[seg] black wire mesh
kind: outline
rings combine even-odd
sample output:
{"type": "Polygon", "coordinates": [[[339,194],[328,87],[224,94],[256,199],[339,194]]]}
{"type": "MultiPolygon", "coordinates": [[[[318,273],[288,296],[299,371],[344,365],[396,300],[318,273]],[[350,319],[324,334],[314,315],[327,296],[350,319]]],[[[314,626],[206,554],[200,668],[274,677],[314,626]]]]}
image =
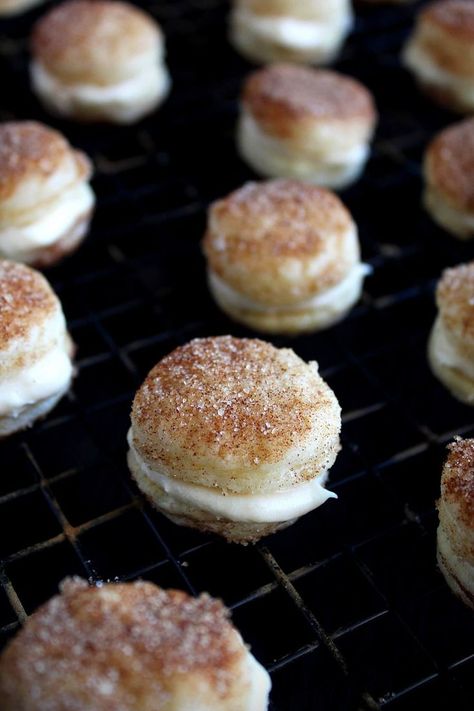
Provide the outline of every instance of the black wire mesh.
{"type": "Polygon", "coordinates": [[[342,403],[344,448],[331,475],[331,486],[340,496],[290,528],[250,548],[235,547],[172,524],[149,508],[130,481],[124,459],[131,396],[149,369],[164,354],[192,337],[224,333],[247,334],[220,314],[207,293],[199,246],[207,204],[253,176],[236,155],[233,136],[240,83],[250,68],[226,43],[227,4],[221,0],[161,0],[146,6],[165,28],[174,87],[164,109],[133,128],[82,126],[49,118],[30,94],[27,76],[27,40],[33,18],[45,8],[1,25],[0,52],[2,87],[0,119],[35,118],[59,127],[95,160],[98,207],[90,238],[74,257],[47,273],[62,300],[78,352],[79,373],[70,394],[43,423],[0,444],[0,639],[4,644],[23,618],[54,593],[63,576],[76,573],[93,579],[146,579],[195,592],[206,590],[225,599],[242,634],[273,675],[272,711],[382,708],[397,711],[422,708],[472,710],[474,698],[474,620],[449,591],[435,563],[436,500],[444,447],[454,433],[474,434],[473,410],[455,402],[428,372],[425,354],[426,339],[435,315],[433,286],[443,267],[473,258],[472,245],[461,245],[434,226],[420,208],[420,158],[429,138],[454,118],[422,98],[398,63],[399,50],[419,6],[363,9],[337,68],[361,79],[374,91],[382,115],[373,156],[362,181],[342,195],[359,224],[364,257],[374,268],[361,303],[344,323],[322,334],[294,339],[275,339],[276,345],[289,344],[304,358],[315,358],[342,403]]]}

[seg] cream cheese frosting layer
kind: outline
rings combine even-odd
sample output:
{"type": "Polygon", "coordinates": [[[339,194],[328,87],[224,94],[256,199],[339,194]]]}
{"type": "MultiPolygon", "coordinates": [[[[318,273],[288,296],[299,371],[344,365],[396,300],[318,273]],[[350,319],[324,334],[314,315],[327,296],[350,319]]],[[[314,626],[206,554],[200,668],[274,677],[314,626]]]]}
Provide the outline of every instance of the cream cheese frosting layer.
{"type": "Polygon", "coordinates": [[[269,675],[265,668],[261,665],[251,653],[247,652],[248,667],[250,679],[250,686],[248,698],[248,708],[257,711],[265,711],[267,708],[268,695],[271,689],[271,680],[269,675]]]}
{"type": "Polygon", "coordinates": [[[52,244],[65,235],[73,226],[79,218],[85,215],[93,208],[95,200],[92,190],[88,184],[84,182],[58,196],[57,200],[48,203],[43,212],[34,222],[20,225],[0,226],[0,252],[8,258],[16,258],[19,253],[26,252],[31,249],[52,244]]]}
{"type": "Polygon", "coordinates": [[[156,62],[138,72],[135,76],[122,82],[106,85],[84,84],[79,83],[69,84],[64,83],[54,76],[38,61],[32,61],[31,72],[33,85],[38,93],[64,114],[72,114],[77,106],[92,111],[101,109],[118,120],[126,122],[133,119],[146,107],[151,106],[160,99],[165,97],[169,90],[170,84],[170,77],[164,65],[156,62]]]}
{"type": "Polygon", "coordinates": [[[432,346],[432,352],[440,363],[445,366],[456,370],[466,375],[474,380],[474,361],[471,359],[459,353],[458,349],[453,344],[453,338],[446,329],[440,316],[438,316],[433,328],[431,339],[432,346]]]}
{"type": "Polygon", "coordinates": [[[0,416],[0,437],[4,437],[19,431],[28,427],[36,420],[47,415],[56,405],[65,394],[69,388],[69,381],[62,390],[55,393],[51,396],[36,403],[30,405],[26,405],[22,408],[4,416],[0,416]]]}
{"type": "Polygon", "coordinates": [[[289,176],[308,180],[313,183],[336,188],[341,187],[356,178],[361,171],[370,154],[370,146],[365,140],[341,149],[335,149],[328,137],[321,133],[321,141],[315,137],[314,143],[299,147],[295,146],[293,142],[281,140],[263,132],[249,111],[244,111],[239,122],[238,133],[239,148],[244,158],[259,172],[270,177],[282,177],[289,176]]]}
{"type": "Polygon", "coordinates": [[[332,305],[336,311],[359,297],[362,279],[371,272],[371,266],[361,263],[353,266],[348,275],[339,283],[333,287],[315,295],[310,299],[286,305],[273,306],[257,302],[240,293],[231,287],[214,272],[209,270],[209,281],[212,289],[223,296],[228,304],[233,308],[262,313],[274,313],[283,312],[288,313],[302,310],[324,308],[332,305]]]}
{"type": "Polygon", "coordinates": [[[304,50],[310,50],[315,47],[332,48],[340,39],[342,35],[349,31],[352,23],[352,17],[350,13],[334,13],[334,18],[318,21],[303,20],[284,16],[275,17],[258,15],[247,10],[240,9],[235,12],[235,21],[252,33],[260,35],[264,39],[293,48],[304,50]]]}
{"type": "Polygon", "coordinates": [[[10,378],[6,376],[0,380],[0,416],[4,415],[15,416],[15,413],[19,414],[24,407],[48,398],[56,393],[65,390],[72,377],[73,368],[68,349],[67,338],[64,343],[53,348],[37,361],[26,367],[15,371],[10,378]]]}
{"type": "Polygon", "coordinates": [[[253,143],[264,143],[269,150],[287,151],[290,159],[294,157],[295,151],[301,151],[302,159],[304,157],[309,165],[313,165],[315,160],[319,160],[336,165],[356,163],[366,159],[369,150],[367,144],[370,137],[365,135],[364,139],[356,142],[351,140],[349,131],[344,136],[344,129],[332,126],[328,128],[319,125],[306,133],[304,143],[300,146],[291,139],[287,141],[273,136],[260,128],[259,124],[248,110],[244,109],[241,117],[240,131],[253,143]],[[330,139],[337,132],[337,142],[330,139]]]}
{"type": "MultiPolygon", "coordinates": [[[[179,481],[152,469],[143,459],[134,447],[132,429],[128,432],[129,456],[134,466],[140,470],[142,474],[161,487],[168,498],[209,512],[216,516],[221,516],[233,521],[259,523],[268,523],[284,521],[299,517],[320,506],[330,498],[337,498],[336,494],[323,488],[328,476],[327,470],[311,480],[294,485],[288,489],[267,494],[248,495],[228,494],[206,487],[179,481]]],[[[165,508],[167,502],[160,502],[165,508]]]]}

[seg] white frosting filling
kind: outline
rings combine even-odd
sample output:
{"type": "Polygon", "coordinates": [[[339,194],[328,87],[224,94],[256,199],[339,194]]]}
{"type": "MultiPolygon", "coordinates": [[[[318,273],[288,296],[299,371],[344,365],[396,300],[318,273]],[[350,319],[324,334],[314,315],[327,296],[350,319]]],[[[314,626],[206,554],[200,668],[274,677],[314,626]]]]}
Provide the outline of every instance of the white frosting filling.
{"type": "Polygon", "coordinates": [[[95,199],[92,190],[88,184],[84,182],[59,195],[55,201],[48,203],[42,215],[32,223],[22,225],[0,226],[0,253],[8,258],[14,259],[32,248],[51,245],[66,234],[80,217],[85,214],[93,207],[95,199]]]}
{"type": "Polygon", "coordinates": [[[73,369],[72,363],[64,343],[53,348],[44,356],[35,363],[16,372],[14,376],[0,380],[0,416],[5,415],[12,417],[19,416],[24,407],[45,399],[66,388],[72,377],[73,369]]]}
{"type": "Polygon", "coordinates": [[[432,347],[435,358],[444,366],[455,369],[466,375],[470,378],[474,379],[474,361],[460,353],[454,344],[453,339],[445,327],[439,315],[433,328],[432,339],[432,347]]]}
{"type": "Polygon", "coordinates": [[[452,73],[441,67],[437,64],[435,58],[414,42],[410,42],[404,52],[404,60],[407,67],[410,68],[421,81],[446,90],[451,94],[457,95],[464,105],[474,107],[474,77],[466,77],[458,74],[452,73]]]}
{"type": "MultiPolygon", "coordinates": [[[[223,517],[229,520],[238,522],[265,523],[281,522],[299,517],[320,506],[330,498],[337,498],[336,494],[323,488],[328,476],[327,471],[310,480],[297,484],[286,490],[267,494],[250,495],[226,494],[210,488],[176,480],[152,469],[143,459],[134,447],[131,428],[127,436],[130,447],[129,455],[141,473],[162,488],[168,498],[211,513],[217,517],[223,517]]],[[[166,501],[161,503],[166,507],[166,501]]]]}
{"type": "Polygon", "coordinates": [[[166,96],[170,86],[170,80],[169,75],[164,64],[157,61],[152,63],[146,68],[141,70],[134,76],[122,82],[110,84],[106,86],[80,83],[68,84],[62,82],[37,61],[33,61],[31,67],[32,82],[36,92],[47,102],[62,114],[73,114],[77,110],[97,112],[116,121],[126,123],[136,119],[166,96]]]}
{"type": "Polygon", "coordinates": [[[209,271],[209,279],[211,287],[214,291],[219,293],[232,308],[264,313],[289,313],[293,311],[322,309],[329,306],[337,310],[345,308],[348,303],[352,303],[360,296],[361,284],[365,276],[371,272],[371,267],[363,263],[357,263],[339,283],[309,299],[287,305],[276,306],[259,303],[240,293],[231,287],[218,276],[215,272],[209,271]]]}
{"type": "Polygon", "coordinates": [[[240,151],[245,160],[258,172],[269,177],[286,177],[307,180],[313,183],[334,188],[340,188],[354,181],[359,175],[371,151],[367,142],[361,142],[343,150],[335,149],[328,140],[324,145],[305,146],[299,149],[292,143],[276,138],[261,130],[259,125],[248,111],[243,111],[238,130],[238,138],[240,151]]]}
{"type": "MultiPolygon", "coordinates": [[[[239,680],[241,680],[242,688],[239,700],[238,705],[232,704],[232,708],[236,711],[267,711],[268,707],[268,697],[271,687],[271,680],[269,675],[265,668],[259,663],[251,653],[247,651],[245,657],[242,661],[243,668],[237,672],[239,680]]],[[[179,701],[173,707],[178,711],[208,711],[212,706],[212,709],[221,708],[221,705],[216,706],[214,702],[210,699],[204,700],[202,696],[206,696],[205,691],[198,696],[188,696],[184,699],[180,697],[179,701]]],[[[215,699],[215,691],[211,697],[215,699]]]]}
{"type": "Polygon", "coordinates": [[[46,415],[52,410],[67,391],[69,387],[69,382],[65,387],[50,397],[31,405],[25,405],[20,411],[16,411],[12,414],[8,414],[4,416],[0,416],[0,437],[8,436],[13,433],[24,429],[30,425],[37,419],[46,415]]]}
{"type": "Polygon", "coordinates": [[[250,652],[247,652],[248,656],[248,663],[250,678],[250,688],[247,707],[253,711],[266,711],[268,706],[268,697],[271,687],[271,681],[270,676],[266,670],[255,658],[250,652]]]}
{"type": "Polygon", "coordinates": [[[236,13],[235,21],[241,23],[242,27],[266,40],[291,48],[306,50],[310,50],[314,48],[331,49],[341,41],[342,36],[347,33],[352,23],[352,15],[347,9],[340,13],[334,13],[334,16],[325,20],[315,21],[303,20],[287,16],[264,16],[255,14],[247,10],[239,9],[236,13]]]}

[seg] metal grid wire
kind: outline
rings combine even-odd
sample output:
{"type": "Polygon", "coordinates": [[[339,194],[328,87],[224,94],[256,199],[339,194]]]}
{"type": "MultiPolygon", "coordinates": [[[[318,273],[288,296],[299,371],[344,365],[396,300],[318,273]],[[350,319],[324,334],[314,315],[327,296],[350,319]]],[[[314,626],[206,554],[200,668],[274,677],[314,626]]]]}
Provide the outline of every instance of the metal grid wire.
{"type": "Polygon", "coordinates": [[[474,434],[473,410],[454,401],[427,369],[425,345],[435,315],[433,287],[443,267],[472,259],[472,245],[461,245],[434,226],[420,208],[420,158],[430,136],[455,118],[422,98],[398,63],[398,53],[419,6],[363,9],[337,68],[359,78],[373,90],[382,116],[373,155],[363,180],[342,195],[360,227],[363,256],[374,267],[361,303],[345,322],[320,335],[275,340],[276,345],[291,345],[302,357],[318,359],[324,376],[340,398],[344,414],[343,449],[331,475],[331,487],[340,497],[254,547],[240,548],[172,524],[151,509],[129,480],[124,458],[131,397],[151,366],[169,350],[193,337],[225,333],[248,334],[219,313],[207,293],[200,247],[207,204],[253,176],[236,155],[233,136],[239,87],[250,66],[233,52],[226,39],[227,4],[221,0],[157,0],[146,7],[165,27],[174,90],[164,109],[133,128],[79,126],[47,117],[27,89],[27,40],[33,18],[45,8],[1,25],[0,53],[2,84],[0,119],[35,118],[57,126],[94,159],[98,207],[90,238],[76,255],[47,274],[61,298],[78,351],[79,372],[71,393],[44,422],[0,445],[0,633],[2,643],[15,632],[23,618],[54,593],[65,574],[79,574],[92,579],[148,579],[195,593],[205,589],[231,607],[235,623],[273,677],[272,711],[322,709],[472,709],[474,697],[474,619],[449,591],[435,564],[436,500],[445,445],[455,433],[474,434]]]}

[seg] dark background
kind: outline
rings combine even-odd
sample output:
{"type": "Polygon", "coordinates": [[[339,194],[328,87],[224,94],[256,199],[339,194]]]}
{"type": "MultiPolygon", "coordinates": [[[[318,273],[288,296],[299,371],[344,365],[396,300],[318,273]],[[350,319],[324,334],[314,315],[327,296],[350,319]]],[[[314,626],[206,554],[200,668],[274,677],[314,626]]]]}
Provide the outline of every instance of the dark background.
{"type": "Polygon", "coordinates": [[[294,339],[273,339],[277,345],[290,345],[305,359],[316,359],[343,406],[343,448],[329,482],[339,496],[286,531],[245,549],[175,526],[150,509],[131,482],[125,464],[126,439],[132,395],[152,365],[169,350],[193,337],[226,333],[249,335],[218,312],[207,291],[200,246],[207,205],[253,176],[236,155],[234,135],[239,87],[251,67],[232,50],[226,39],[227,3],[220,0],[163,0],[145,5],[164,27],[168,42],[168,62],[174,81],[171,97],[160,111],[134,127],[82,126],[49,118],[29,92],[27,40],[32,22],[49,4],[20,18],[0,22],[1,120],[35,118],[58,127],[94,160],[98,208],[89,238],[77,254],[47,274],[61,298],[78,351],[79,372],[71,392],[44,422],[0,444],[0,639],[2,643],[18,629],[18,620],[53,594],[64,575],[79,574],[91,579],[145,579],[195,592],[207,590],[232,608],[235,623],[273,677],[272,711],[299,711],[366,708],[398,711],[422,708],[472,710],[474,699],[474,619],[452,594],[435,566],[436,499],[446,443],[456,434],[474,435],[473,410],[456,402],[431,375],[426,362],[426,340],[435,315],[433,288],[443,268],[473,258],[473,244],[461,244],[434,226],[421,208],[421,156],[430,136],[456,118],[421,97],[397,58],[419,6],[361,8],[355,28],[336,67],[362,80],[374,92],[381,116],[373,156],[362,181],[341,195],[358,222],[364,258],[375,270],[366,283],[363,300],[341,325],[316,335],[294,339]]]}

